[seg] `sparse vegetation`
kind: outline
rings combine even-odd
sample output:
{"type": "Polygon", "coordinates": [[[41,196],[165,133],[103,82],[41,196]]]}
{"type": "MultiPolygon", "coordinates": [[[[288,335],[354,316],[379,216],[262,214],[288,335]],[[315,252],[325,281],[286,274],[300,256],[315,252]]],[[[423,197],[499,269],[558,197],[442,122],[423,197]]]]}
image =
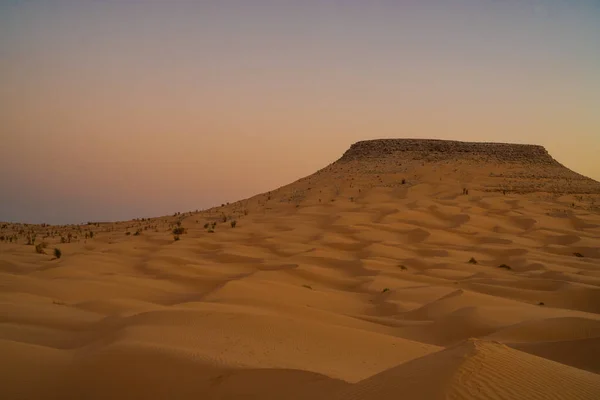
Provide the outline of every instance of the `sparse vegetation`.
{"type": "Polygon", "coordinates": [[[185,228],[179,226],[175,228],[172,231],[174,235],[180,235],[185,233],[185,228]]]}
{"type": "Polygon", "coordinates": [[[236,220],[232,220],[230,223],[232,228],[235,228],[237,226],[237,222],[236,220]]]}
{"type": "Polygon", "coordinates": [[[505,270],[509,270],[513,269],[509,266],[505,264],[500,264],[502,265],[498,266],[498,268],[507,269],[505,270]]]}
{"type": "Polygon", "coordinates": [[[54,255],[56,259],[60,259],[62,257],[62,253],[60,249],[58,248],[54,248],[54,255]]]}
{"type": "Polygon", "coordinates": [[[573,255],[579,258],[583,258],[584,257],[581,253],[577,252],[574,252],[573,255]]]}
{"type": "Polygon", "coordinates": [[[44,249],[48,246],[47,245],[45,242],[41,242],[35,246],[35,249],[36,253],[41,254],[45,254],[45,253],[44,249]]]}
{"type": "Polygon", "coordinates": [[[210,225],[209,223],[205,223],[204,225],[204,229],[208,229],[210,225]]]}
{"type": "Polygon", "coordinates": [[[402,270],[407,270],[407,267],[404,265],[399,265],[399,268],[402,270]]]}
{"type": "Polygon", "coordinates": [[[384,288],[382,291],[382,293],[386,293],[387,292],[391,290],[388,288],[384,288]]]}
{"type": "Polygon", "coordinates": [[[543,302],[539,302],[538,305],[543,306],[546,304],[543,302]]]}
{"type": "Polygon", "coordinates": [[[468,263],[473,264],[478,264],[478,262],[475,258],[471,257],[469,261],[468,262],[468,263]]]}
{"type": "Polygon", "coordinates": [[[178,241],[180,240],[180,236],[176,234],[174,236],[174,241],[178,241]]]}
{"type": "Polygon", "coordinates": [[[314,289],[309,285],[305,284],[301,286],[304,286],[302,287],[312,290],[314,289]]]}
{"type": "Polygon", "coordinates": [[[33,235],[29,235],[27,236],[27,240],[26,245],[34,245],[36,240],[36,236],[35,234],[33,235]]]}
{"type": "MultiPolygon", "coordinates": [[[[406,179],[402,179],[401,184],[404,185],[406,184],[406,179]]],[[[360,190],[359,191],[360,193],[360,190]]]]}

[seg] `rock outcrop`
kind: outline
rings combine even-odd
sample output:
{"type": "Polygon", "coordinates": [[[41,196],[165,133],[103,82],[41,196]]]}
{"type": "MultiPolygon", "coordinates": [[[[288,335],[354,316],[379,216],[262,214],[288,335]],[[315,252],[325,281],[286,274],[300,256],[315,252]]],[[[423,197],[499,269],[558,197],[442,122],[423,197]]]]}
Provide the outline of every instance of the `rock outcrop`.
{"type": "Polygon", "coordinates": [[[432,159],[430,158],[443,159],[476,158],[496,162],[521,162],[529,164],[552,165],[561,165],[550,156],[544,147],[537,145],[497,143],[482,143],[441,140],[405,139],[380,139],[374,140],[361,141],[352,145],[344,154],[340,161],[347,161],[395,156],[400,158],[409,155],[414,158],[432,159]]]}

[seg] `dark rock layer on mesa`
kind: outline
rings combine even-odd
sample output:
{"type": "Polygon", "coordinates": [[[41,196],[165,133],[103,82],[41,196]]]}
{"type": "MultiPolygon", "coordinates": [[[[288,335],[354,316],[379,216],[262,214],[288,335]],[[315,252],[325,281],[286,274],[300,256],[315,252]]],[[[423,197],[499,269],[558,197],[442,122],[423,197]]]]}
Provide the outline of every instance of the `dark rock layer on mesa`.
{"type": "Polygon", "coordinates": [[[402,153],[409,153],[420,154],[424,156],[435,156],[448,159],[458,157],[477,156],[500,162],[520,162],[551,165],[561,165],[550,156],[544,147],[537,145],[498,143],[471,142],[425,139],[379,139],[373,140],[360,141],[354,144],[346,151],[341,160],[347,161],[365,158],[373,158],[397,155],[402,157],[402,153]]]}

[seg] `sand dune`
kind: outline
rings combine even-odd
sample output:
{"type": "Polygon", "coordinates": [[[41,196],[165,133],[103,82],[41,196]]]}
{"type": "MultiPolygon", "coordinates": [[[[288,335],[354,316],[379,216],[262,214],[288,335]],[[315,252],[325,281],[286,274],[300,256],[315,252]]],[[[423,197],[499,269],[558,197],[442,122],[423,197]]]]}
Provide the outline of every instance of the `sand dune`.
{"type": "Polygon", "coordinates": [[[566,169],[539,147],[430,141],[380,141],[358,142],[339,160],[316,173],[284,187],[221,207],[149,219],[70,226],[0,224],[0,396],[9,399],[133,399],[166,398],[189,399],[331,399],[471,399],[567,399],[600,398],[600,184],[566,169]],[[61,248],[61,258],[54,258],[53,248],[61,248]]]}
{"type": "Polygon", "coordinates": [[[342,390],[335,398],[344,399],[393,399],[403,395],[423,399],[515,399],[519,398],[538,399],[566,398],[571,399],[591,399],[596,398],[600,390],[598,375],[514,350],[497,343],[471,339],[456,346],[404,364],[381,373],[342,390]]]}

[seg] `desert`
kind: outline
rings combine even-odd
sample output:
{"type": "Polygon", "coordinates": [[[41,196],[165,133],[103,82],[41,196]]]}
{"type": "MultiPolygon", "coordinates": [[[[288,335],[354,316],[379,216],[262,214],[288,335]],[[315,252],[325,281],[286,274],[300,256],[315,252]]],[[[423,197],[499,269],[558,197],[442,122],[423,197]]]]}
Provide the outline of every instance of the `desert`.
{"type": "Polygon", "coordinates": [[[336,161],[313,174],[285,186],[249,198],[203,210],[178,211],[171,215],[116,222],[91,221],[78,225],[0,223],[0,391],[3,399],[538,399],[595,399],[600,398],[600,184],[561,165],[542,146],[415,139],[382,139],[356,142],[336,161]]]}

